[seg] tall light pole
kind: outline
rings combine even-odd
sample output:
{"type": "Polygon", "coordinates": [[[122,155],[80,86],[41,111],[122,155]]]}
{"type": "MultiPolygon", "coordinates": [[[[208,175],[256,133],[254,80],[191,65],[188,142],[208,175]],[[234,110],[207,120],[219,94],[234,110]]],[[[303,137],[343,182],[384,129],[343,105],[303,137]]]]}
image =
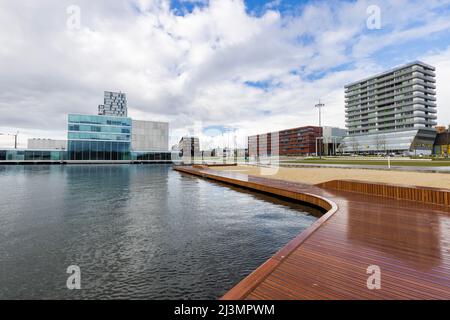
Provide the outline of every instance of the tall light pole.
{"type": "MultiPolygon", "coordinates": [[[[323,131],[322,126],[321,113],[321,109],[326,106],[322,103],[321,102],[319,98],[319,103],[315,105],[315,108],[317,108],[319,112],[319,127],[321,128],[322,132],[319,140],[321,140],[323,145],[323,131]]],[[[319,154],[321,160],[322,158],[322,147],[319,143],[319,147],[320,151],[319,154]]],[[[316,156],[317,154],[317,144],[316,142],[316,156]]]]}

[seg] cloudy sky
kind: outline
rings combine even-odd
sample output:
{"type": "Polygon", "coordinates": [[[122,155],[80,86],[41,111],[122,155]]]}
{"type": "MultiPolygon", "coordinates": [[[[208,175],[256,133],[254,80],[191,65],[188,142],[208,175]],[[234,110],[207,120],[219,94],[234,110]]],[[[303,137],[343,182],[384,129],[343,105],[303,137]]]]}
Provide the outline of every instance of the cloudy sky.
{"type": "MultiPolygon", "coordinates": [[[[102,103],[104,90],[127,92],[130,116],[136,119],[170,121],[170,143],[174,144],[184,134],[199,134],[203,148],[232,144],[236,135],[238,145],[244,145],[245,135],[298,126],[318,124],[318,117],[314,105],[320,98],[326,105],[323,116],[325,125],[344,127],[344,84],[414,60],[421,60],[437,67],[438,123],[450,124],[450,0],[343,1],[257,0],[95,0],[0,0],[0,133],[15,133],[18,129],[20,145],[26,147],[27,137],[52,138],[66,138],[66,113],[96,113],[98,104],[102,103]],[[371,19],[373,4],[380,8],[381,28],[368,28],[367,21],[371,19]],[[80,11],[79,26],[76,13],[78,7],[80,11]]],[[[11,147],[14,138],[0,135],[0,147],[11,147]]]]}

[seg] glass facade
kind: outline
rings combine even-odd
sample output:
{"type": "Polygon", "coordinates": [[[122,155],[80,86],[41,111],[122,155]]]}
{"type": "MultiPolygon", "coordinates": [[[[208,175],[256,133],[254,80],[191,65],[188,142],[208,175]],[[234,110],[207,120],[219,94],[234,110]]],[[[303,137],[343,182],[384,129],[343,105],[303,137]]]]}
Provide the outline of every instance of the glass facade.
{"type": "Polygon", "coordinates": [[[93,161],[102,160],[131,160],[131,154],[130,150],[131,144],[131,140],[132,122],[131,118],[107,116],[69,114],[68,119],[68,160],[75,160],[93,161]]]}
{"type": "Polygon", "coordinates": [[[0,161],[60,161],[67,160],[67,152],[63,151],[41,150],[19,150],[13,149],[15,150],[0,150],[0,161]]]}
{"type": "Polygon", "coordinates": [[[169,161],[173,158],[171,156],[171,152],[132,152],[132,160],[139,161],[169,161]]]}
{"type": "Polygon", "coordinates": [[[0,161],[46,161],[50,162],[57,161],[64,161],[68,160],[73,161],[128,161],[132,162],[136,161],[149,162],[170,162],[172,158],[171,152],[167,151],[153,151],[131,152],[132,128],[132,122],[131,118],[123,117],[96,115],[68,114],[68,134],[67,151],[62,150],[28,149],[14,149],[0,150],[0,161]]]}
{"type": "Polygon", "coordinates": [[[130,142],[104,141],[93,141],[87,140],[83,141],[79,140],[68,140],[68,154],[69,160],[129,160],[131,159],[129,147],[130,147],[130,142]]]}
{"type": "Polygon", "coordinates": [[[436,133],[425,130],[413,130],[411,131],[407,131],[393,132],[382,134],[369,135],[349,136],[345,137],[341,145],[344,152],[372,153],[383,152],[414,152],[418,154],[431,155],[436,133]]]}
{"type": "MultiPolygon", "coordinates": [[[[73,158],[69,159],[70,152],[61,150],[42,150],[18,149],[0,150],[0,161],[54,161],[77,160],[121,160],[159,162],[169,162],[172,160],[172,152],[134,152],[128,153],[128,158],[126,159],[122,156],[125,152],[120,150],[127,147],[122,143],[119,147],[119,151],[115,151],[114,148],[117,147],[117,143],[109,142],[110,143],[82,141],[71,141],[77,145],[73,146],[74,151],[73,158]]],[[[173,158],[176,159],[176,154],[173,158]]]]}

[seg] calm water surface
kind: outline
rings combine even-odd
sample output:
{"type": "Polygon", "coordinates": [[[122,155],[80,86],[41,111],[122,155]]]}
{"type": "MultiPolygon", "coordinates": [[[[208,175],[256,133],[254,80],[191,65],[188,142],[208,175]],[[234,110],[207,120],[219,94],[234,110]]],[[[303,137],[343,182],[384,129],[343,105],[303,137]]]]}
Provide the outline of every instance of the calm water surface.
{"type": "Polygon", "coordinates": [[[213,299],[221,296],[317,219],[318,211],[270,197],[251,193],[176,172],[166,165],[82,165],[76,166],[0,166],[0,299],[30,298],[35,299],[128,299],[213,299]],[[71,264],[81,267],[81,290],[68,290],[66,286],[67,275],[66,270],[71,264]]]}

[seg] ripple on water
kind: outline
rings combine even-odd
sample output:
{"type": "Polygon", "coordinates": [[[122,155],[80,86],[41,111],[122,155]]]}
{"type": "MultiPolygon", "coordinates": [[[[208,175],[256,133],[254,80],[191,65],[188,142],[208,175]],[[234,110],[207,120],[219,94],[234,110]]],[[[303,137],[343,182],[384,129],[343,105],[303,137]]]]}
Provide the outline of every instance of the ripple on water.
{"type": "Polygon", "coordinates": [[[0,215],[2,219],[0,226],[0,298],[120,299],[213,299],[221,296],[317,219],[318,212],[301,206],[178,173],[164,165],[135,166],[131,165],[87,166],[58,166],[0,167],[0,185],[10,186],[0,194],[0,215]],[[66,267],[74,264],[81,268],[82,290],[70,291],[66,289],[66,267]]]}

